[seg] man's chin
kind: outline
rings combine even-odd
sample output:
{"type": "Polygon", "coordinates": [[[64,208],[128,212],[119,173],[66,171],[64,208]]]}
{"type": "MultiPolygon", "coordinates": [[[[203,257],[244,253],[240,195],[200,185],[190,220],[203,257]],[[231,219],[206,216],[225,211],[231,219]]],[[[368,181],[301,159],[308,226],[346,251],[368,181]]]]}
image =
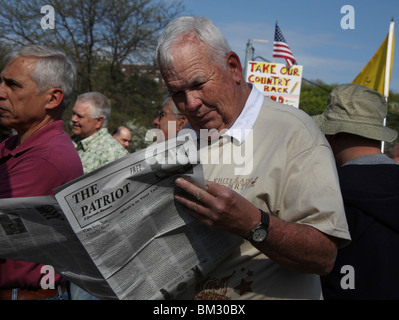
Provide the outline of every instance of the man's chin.
{"type": "Polygon", "coordinates": [[[215,120],[211,120],[207,122],[202,124],[201,128],[204,129],[209,130],[207,131],[213,132],[218,131],[218,132],[222,131],[225,127],[224,123],[220,122],[222,121],[215,120]]]}

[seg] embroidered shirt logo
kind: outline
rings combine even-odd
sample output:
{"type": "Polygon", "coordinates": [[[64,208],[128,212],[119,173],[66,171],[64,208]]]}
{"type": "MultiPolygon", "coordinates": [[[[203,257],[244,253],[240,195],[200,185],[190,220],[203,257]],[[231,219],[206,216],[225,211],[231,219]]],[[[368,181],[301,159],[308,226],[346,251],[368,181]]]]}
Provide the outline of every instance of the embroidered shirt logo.
{"type": "Polygon", "coordinates": [[[254,178],[242,178],[238,177],[232,178],[223,177],[225,178],[219,177],[221,178],[214,178],[214,182],[228,187],[231,189],[240,191],[249,188],[255,187],[256,181],[257,183],[258,176],[254,178]]]}

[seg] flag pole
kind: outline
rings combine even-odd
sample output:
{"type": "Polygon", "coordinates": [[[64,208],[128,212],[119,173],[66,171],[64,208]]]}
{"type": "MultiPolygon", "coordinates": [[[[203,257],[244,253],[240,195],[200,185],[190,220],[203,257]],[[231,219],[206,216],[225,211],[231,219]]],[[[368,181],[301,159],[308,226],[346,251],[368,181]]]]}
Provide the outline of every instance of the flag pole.
{"type": "MultiPolygon", "coordinates": [[[[394,27],[394,22],[393,18],[391,19],[388,40],[387,52],[386,63],[385,72],[384,91],[384,95],[387,105],[388,103],[389,92],[390,84],[390,76],[392,52],[393,39],[394,27]]],[[[383,140],[382,142],[381,150],[383,154],[384,152],[384,146],[385,142],[383,140]]],[[[384,120],[384,126],[386,126],[386,117],[384,120]]]]}
{"type": "Polygon", "coordinates": [[[393,36],[394,28],[394,22],[393,17],[390,23],[390,25],[388,41],[387,56],[385,72],[384,91],[384,95],[387,100],[389,95],[390,81],[390,73],[392,53],[393,36]]]}
{"type": "MultiPolygon", "coordinates": [[[[276,19],[275,30],[276,32],[276,27],[278,23],[278,19],[276,19]]],[[[273,58],[272,62],[275,63],[275,59],[273,54],[273,58]]]]}

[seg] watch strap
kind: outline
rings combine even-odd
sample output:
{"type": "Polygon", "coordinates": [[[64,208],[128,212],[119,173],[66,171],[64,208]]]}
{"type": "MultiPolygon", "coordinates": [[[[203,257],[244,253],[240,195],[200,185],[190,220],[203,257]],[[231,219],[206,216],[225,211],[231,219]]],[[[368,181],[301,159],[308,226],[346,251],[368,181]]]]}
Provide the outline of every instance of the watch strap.
{"type": "MultiPolygon", "coordinates": [[[[262,227],[266,229],[267,234],[268,234],[269,230],[270,219],[269,214],[264,211],[260,209],[259,209],[261,216],[261,221],[258,226],[252,229],[251,228],[250,235],[244,239],[251,241],[252,243],[252,237],[255,231],[260,228],[262,227]]],[[[266,236],[267,238],[267,235],[266,236]]]]}
{"type": "Polygon", "coordinates": [[[265,226],[267,230],[269,229],[270,219],[269,214],[264,211],[260,209],[259,210],[261,214],[261,223],[265,226]]]}

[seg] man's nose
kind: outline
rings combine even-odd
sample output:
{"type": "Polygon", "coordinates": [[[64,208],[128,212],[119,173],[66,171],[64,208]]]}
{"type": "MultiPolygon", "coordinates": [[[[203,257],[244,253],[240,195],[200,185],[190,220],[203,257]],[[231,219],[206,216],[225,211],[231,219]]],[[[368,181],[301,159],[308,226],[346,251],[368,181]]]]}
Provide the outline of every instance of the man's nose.
{"type": "Polygon", "coordinates": [[[199,108],[202,104],[202,100],[199,97],[197,92],[193,91],[188,91],[190,92],[186,92],[186,110],[190,111],[194,111],[199,108]]]}
{"type": "Polygon", "coordinates": [[[1,100],[5,100],[7,98],[7,94],[3,87],[3,85],[0,81],[0,98],[1,100]]]}
{"type": "Polygon", "coordinates": [[[154,127],[159,128],[159,115],[158,117],[154,119],[153,124],[154,127]]]}

